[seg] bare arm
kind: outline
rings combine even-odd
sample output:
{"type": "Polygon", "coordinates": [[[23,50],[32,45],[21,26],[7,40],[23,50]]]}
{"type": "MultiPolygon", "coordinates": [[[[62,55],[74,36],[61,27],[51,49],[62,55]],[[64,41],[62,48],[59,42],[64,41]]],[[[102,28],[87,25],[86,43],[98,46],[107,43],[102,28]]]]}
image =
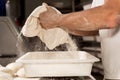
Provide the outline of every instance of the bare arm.
{"type": "Polygon", "coordinates": [[[66,26],[61,28],[64,28],[78,30],[86,31],[90,31],[102,29],[113,28],[119,25],[120,21],[119,22],[120,18],[120,0],[106,0],[105,4],[102,6],[101,6],[91,9],[84,11],[71,13],[69,14],[64,14],[61,16],[61,20],[57,23],[59,23],[59,25],[64,26],[66,26]]]}
{"type": "Polygon", "coordinates": [[[99,32],[97,31],[69,31],[69,33],[74,35],[81,36],[95,36],[99,34],[99,32]]]}
{"type": "Polygon", "coordinates": [[[65,28],[69,30],[69,29],[74,30],[90,31],[102,29],[113,28],[117,26],[118,25],[118,21],[119,15],[118,15],[119,13],[114,11],[111,9],[107,9],[102,6],[98,7],[84,11],[71,13],[69,14],[63,14],[61,17],[60,22],[59,20],[58,24],[64,27],[61,27],[64,29],[65,28]]]}
{"type": "Polygon", "coordinates": [[[42,27],[48,29],[50,28],[59,27],[69,32],[70,33],[77,35],[80,34],[81,36],[84,32],[86,34],[92,32],[92,33],[97,30],[101,29],[105,29],[117,27],[119,25],[120,21],[120,15],[119,17],[120,12],[120,8],[118,5],[116,8],[116,4],[112,4],[115,2],[115,3],[119,3],[120,6],[120,0],[106,0],[106,1],[105,5],[94,8],[84,11],[77,12],[66,14],[59,14],[55,13],[55,11],[51,8],[48,6],[47,5],[48,11],[40,15],[40,23],[44,26],[42,27]],[[88,31],[90,32],[87,32],[88,31]]]}

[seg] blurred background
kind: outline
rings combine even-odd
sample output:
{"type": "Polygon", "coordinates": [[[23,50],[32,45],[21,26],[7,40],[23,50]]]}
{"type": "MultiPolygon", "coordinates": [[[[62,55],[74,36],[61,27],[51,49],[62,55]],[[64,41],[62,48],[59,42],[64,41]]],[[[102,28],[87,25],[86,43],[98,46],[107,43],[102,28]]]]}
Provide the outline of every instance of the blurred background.
{"type": "MultiPolygon", "coordinates": [[[[48,3],[47,4],[55,7],[63,13],[65,14],[66,13],[75,12],[89,9],[91,6],[92,0],[0,0],[0,64],[4,66],[14,61],[19,57],[20,53],[19,51],[18,53],[18,47],[16,47],[16,45],[18,41],[18,37],[20,33],[20,31],[25,22],[27,18],[34,9],[39,6],[44,2],[48,3]]],[[[79,50],[83,50],[86,51],[95,56],[101,60],[101,52],[100,41],[99,36],[74,36],[70,34],[73,39],[77,44],[77,45],[79,48],[79,50]]],[[[104,72],[101,61],[99,62],[94,64],[92,71],[93,75],[101,80],[102,80],[103,76],[103,70],[104,72]]]]}

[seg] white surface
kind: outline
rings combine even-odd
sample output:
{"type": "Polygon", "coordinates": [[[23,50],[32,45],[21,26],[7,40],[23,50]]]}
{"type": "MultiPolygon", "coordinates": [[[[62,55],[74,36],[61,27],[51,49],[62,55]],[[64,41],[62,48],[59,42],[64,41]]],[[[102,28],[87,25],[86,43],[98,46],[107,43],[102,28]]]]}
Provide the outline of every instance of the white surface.
{"type": "Polygon", "coordinates": [[[26,75],[24,76],[31,77],[37,77],[54,76],[87,76],[91,75],[91,71],[93,63],[97,61],[98,61],[100,60],[91,55],[85,52],[81,51],[66,51],[64,52],[31,52],[27,53],[16,61],[17,62],[25,63],[24,64],[25,71],[26,75]]]}

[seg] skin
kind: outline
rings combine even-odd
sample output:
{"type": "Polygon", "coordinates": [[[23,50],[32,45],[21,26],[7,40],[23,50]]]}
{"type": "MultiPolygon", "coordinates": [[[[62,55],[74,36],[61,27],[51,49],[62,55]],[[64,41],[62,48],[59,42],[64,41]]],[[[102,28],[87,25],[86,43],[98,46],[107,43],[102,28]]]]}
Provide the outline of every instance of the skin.
{"type": "MultiPolygon", "coordinates": [[[[48,29],[52,28],[59,27],[63,29],[72,34],[76,35],[85,36],[92,35],[96,35],[98,32],[98,30],[103,29],[110,29],[118,27],[119,24],[120,26],[120,0],[105,0],[105,4],[101,6],[94,8],[84,11],[76,12],[65,14],[57,14],[51,7],[46,5],[46,6],[48,10],[49,11],[43,12],[45,13],[40,14],[40,19],[39,17],[40,23],[43,27],[43,28],[48,29]]],[[[114,79],[104,79],[107,80],[116,80],[114,79]]]]}
{"type": "Polygon", "coordinates": [[[76,12],[65,14],[58,14],[56,11],[46,4],[47,10],[47,11],[41,14],[40,15],[40,19],[39,17],[40,23],[43,27],[43,28],[48,29],[52,28],[59,27],[70,33],[74,35],[86,36],[90,35],[94,35],[98,34],[98,30],[101,29],[109,29],[117,27],[120,23],[120,0],[106,0],[104,5],[98,7],[83,11],[76,12]]]}

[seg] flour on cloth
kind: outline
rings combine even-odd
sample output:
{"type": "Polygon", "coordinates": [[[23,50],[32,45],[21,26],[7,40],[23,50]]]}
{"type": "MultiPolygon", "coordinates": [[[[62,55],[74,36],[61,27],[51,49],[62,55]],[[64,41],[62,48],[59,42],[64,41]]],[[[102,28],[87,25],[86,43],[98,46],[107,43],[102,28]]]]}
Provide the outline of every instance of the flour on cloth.
{"type": "MultiPolygon", "coordinates": [[[[22,32],[24,36],[29,37],[31,37],[38,36],[43,43],[45,43],[45,44],[48,48],[52,50],[53,49],[58,46],[65,43],[69,43],[67,44],[71,43],[72,40],[68,33],[63,30],[60,28],[56,28],[45,30],[47,29],[42,28],[42,26],[40,24],[39,20],[38,20],[40,13],[47,11],[46,5],[44,4],[42,4],[42,6],[37,7],[30,15],[27,19],[25,25],[23,27],[21,32],[22,32]]],[[[53,7],[51,8],[55,9],[60,15],[62,13],[60,12],[56,9],[53,7]]],[[[74,43],[72,46],[75,45],[74,43]]],[[[75,47],[77,48],[78,47],[74,46],[75,47]]]]}

